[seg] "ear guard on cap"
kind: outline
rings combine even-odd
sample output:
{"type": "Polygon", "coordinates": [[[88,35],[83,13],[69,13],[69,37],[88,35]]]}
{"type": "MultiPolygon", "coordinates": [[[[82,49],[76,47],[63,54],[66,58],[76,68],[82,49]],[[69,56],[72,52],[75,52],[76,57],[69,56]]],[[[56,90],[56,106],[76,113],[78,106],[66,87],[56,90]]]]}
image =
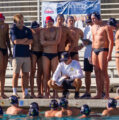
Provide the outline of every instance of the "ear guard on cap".
{"type": "Polygon", "coordinates": [[[49,107],[52,109],[54,109],[54,110],[58,108],[58,104],[57,100],[51,100],[49,107]]]}
{"type": "Polygon", "coordinates": [[[39,107],[37,103],[36,102],[32,102],[30,105],[30,108],[38,109],[39,111],[39,107]]]}
{"type": "Polygon", "coordinates": [[[68,103],[67,99],[63,98],[61,98],[60,101],[59,105],[61,106],[59,107],[67,108],[68,107],[68,103]]]}
{"type": "Polygon", "coordinates": [[[18,104],[18,97],[17,97],[13,95],[10,97],[9,98],[10,104],[18,104]]]}
{"type": "Polygon", "coordinates": [[[39,110],[36,108],[30,108],[29,111],[29,116],[34,116],[32,117],[36,116],[39,116],[39,110]]]}
{"type": "Polygon", "coordinates": [[[86,105],[83,105],[81,108],[81,112],[80,110],[81,114],[85,114],[86,116],[90,114],[91,110],[88,105],[84,104],[86,105]]]}
{"type": "Polygon", "coordinates": [[[110,98],[108,101],[108,107],[111,108],[109,107],[116,108],[117,104],[117,100],[113,98],[110,98]]]}

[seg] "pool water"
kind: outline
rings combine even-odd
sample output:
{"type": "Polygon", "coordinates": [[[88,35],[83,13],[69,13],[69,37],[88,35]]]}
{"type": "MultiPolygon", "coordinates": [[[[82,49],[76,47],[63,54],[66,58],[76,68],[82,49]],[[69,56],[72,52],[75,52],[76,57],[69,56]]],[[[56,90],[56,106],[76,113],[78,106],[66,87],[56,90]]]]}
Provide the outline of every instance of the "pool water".
{"type": "MultiPolygon", "coordinates": [[[[79,118],[78,118],[80,115],[76,117],[69,117],[57,118],[53,117],[55,118],[46,118],[42,116],[40,117],[35,118],[31,118],[26,115],[19,115],[13,116],[4,114],[3,118],[0,118],[0,120],[79,120],[79,118]]],[[[81,120],[119,120],[119,116],[114,116],[112,117],[97,117],[93,118],[95,117],[89,118],[85,118],[81,120]]]]}

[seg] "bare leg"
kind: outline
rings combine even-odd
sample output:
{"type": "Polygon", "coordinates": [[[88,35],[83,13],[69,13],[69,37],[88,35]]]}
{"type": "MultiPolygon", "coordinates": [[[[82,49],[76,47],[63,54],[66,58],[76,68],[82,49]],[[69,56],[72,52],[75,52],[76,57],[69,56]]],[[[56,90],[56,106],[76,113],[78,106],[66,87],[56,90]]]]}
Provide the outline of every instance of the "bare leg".
{"type": "Polygon", "coordinates": [[[91,72],[87,72],[86,70],[85,75],[85,81],[86,89],[86,93],[90,93],[90,89],[91,81],[91,72]]]}
{"type": "Polygon", "coordinates": [[[38,97],[43,97],[43,73],[42,62],[42,58],[39,59],[37,64],[38,64],[37,77],[37,81],[38,93],[38,97]]]}
{"type": "Polygon", "coordinates": [[[28,89],[29,81],[29,73],[25,72],[22,72],[21,76],[22,82],[22,87],[23,99],[25,96],[25,89],[28,89]]]}
{"type": "MultiPolygon", "coordinates": [[[[109,81],[110,83],[107,71],[108,62],[107,61],[107,52],[101,52],[99,55],[99,64],[101,71],[102,81],[102,85],[100,85],[105,87],[105,91],[106,95],[105,98],[108,99],[109,97],[109,81]]],[[[102,89],[103,91],[103,88],[102,89]]]]}
{"type": "Polygon", "coordinates": [[[36,56],[32,54],[31,57],[31,68],[30,77],[30,81],[31,95],[33,97],[35,97],[34,92],[34,78],[36,69],[36,65],[37,57],[36,56]]]}
{"type": "Polygon", "coordinates": [[[79,88],[80,89],[82,85],[82,81],[79,79],[75,79],[73,83],[74,88],[75,86],[75,91],[78,92],[79,92],[79,88]]]}
{"type": "Polygon", "coordinates": [[[48,98],[49,98],[49,91],[48,88],[49,90],[47,83],[49,79],[50,73],[50,61],[47,57],[43,56],[42,55],[43,65],[43,87],[45,92],[45,96],[43,97],[48,98]]]}
{"type": "Polygon", "coordinates": [[[94,66],[95,76],[96,74],[96,81],[97,91],[97,95],[92,98],[96,99],[100,99],[102,96],[101,82],[101,78],[100,73],[101,72],[99,66],[99,62],[98,57],[93,51],[92,53],[92,62],[94,66]]]}
{"type": "MultiPolygon", "coordinates": [[[[51,62],[51,68],[53,73],[54,73],[57,67],[58,63],[58,57],[56,57],[52,59],[51,62]]],[[[58,94],[56,90],[54,91],[53,92],[53,98],[58,98],[58,94]]]]}

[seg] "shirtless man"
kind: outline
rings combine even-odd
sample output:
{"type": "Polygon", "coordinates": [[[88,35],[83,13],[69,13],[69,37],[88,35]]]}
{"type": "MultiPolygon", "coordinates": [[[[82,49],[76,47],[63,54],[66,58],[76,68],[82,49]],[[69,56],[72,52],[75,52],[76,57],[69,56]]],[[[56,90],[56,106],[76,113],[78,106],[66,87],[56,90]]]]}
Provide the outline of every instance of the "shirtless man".
{"type": "Polygon", "coordinates": [[[60,101],[59,106],[60,104],[61,110],[55,114],[55,117],[62,117],[71,116],[72,115],[72,111],[68,109],[68,101],[64,98],[63,97],[60,101]]]}
{"type": "Polygon", "coordinates": [[[9,97],[9,99],[11,106],[7,108],[6,113],[6,114],[13,115],[23,114],[27,114],[28,112],[28,111],[24,109],[19,107],[19,102],[17,97],[13,95],[14,96],[9,97]]]}
{"type": "Polygon", "coordinates": [[[107,108],[108,109],[106,109],[102,112],[102,116],[112,116],[119,115],[119,108],[116,108],[117,104],[117,100],[113,99],[115,98],[110,98],[108,101],[107,108]]]}
{"type": "Polygon", "coordinates": [[[31,29],[33,37],[33,44],[31,46],[31,66],[30,79],[31,95],[32,97],[36,97],[34,94],[34,78],[36,70],[36,64],[37,66],[37,76],[36,80],[37,79],[38,95],[37,97],[39,98],[43,97],[43,93],[42,82],[42,45],[41,47],[39,36],[41,28],[39,28],[39,24],[35,21],[33,23],[32,21],[31,28],[31,29]]]}
{"type": "Polygon", "coordinates": [[[98,99],[100,99],[102,96],[103,90],[104,92],[104,86],[105,88],[105,94],[106,92],[105,98],[109,98],[109,79],[107,71],[108,63],[111,59],[111,57],[113,46],[113,34],[112,30],[109,26],[105,25],[104,26],[101,20],[100,14],[96,13],[93,13],[91,16],[92,21],[94,25],[92,27],[92,63],[94,66],[94,68],[96,76],[97,93],[97,95],[93,98],[98,99]]]}
{"type": "Polygon", "coordinates": [[[50,105],[50,110],[45,112],[45,117],[55,117],[55,114],[59,111],[58,108],[59,106],[57,100],[51,100],[50,104],[49,107],[50,105]]]}
{"type": "Polygon", "coordinates": [[[9,49],[9,53],[10,53],[9,57],[12,57],[11,47],[10,43],[9,34],[9,28],[8,24],[4,23],[5,18],[1,12],[0,15],[0,90],[1,94],[0,92],[1,96],[0,94],[0,99],[4,98],[8,98],[7,97],[4,93],[5,80],[5,76],[8,60],[8,53],[7,48],[9,49]]]}
{"type": "MultiPolygon", "coordinates": [[[[71,57],[73,60],[79,60],[78,52],[79,51],[75,49],[78,45],[79,38],[80,39],[84,38],[83,37],[83,33],[81,29],[74,27],[75,21],[73,16],[68,16],[67,21],[67,27],[69,28],[72,35],[72,37],[73,35],[75,39],[74,40],[76,41],[73,41],[74,45],[74,48],[70,51],[71,57]]],[[[66,47],[68,49],[69,48],[71,48],[71,43],[68,43],[66,47]]],[[[71,41],[70,39],[69,42],[71,41]]],[[[67,51],[69,50],[65,50],[67,51]]]]}
{"type": "MultiPolygon", "coordinates": [[[[42,47],[43,45],[43,52],[42,56],[43,66],[43,83],[44,87],[43,85],[45,92],[45,96],[43,97],[48,98],[50,97],[49,89],[47,83],[47,82],[50,78],[51,74],[51,70],[53,74],[57,66],[58,62],[58,60],[57,47],[60,41],[61,37],[61,29],[53,26],[54,22],[54,21],[51,16],[47,16],[46,19],[46,28],[44,28],[41,32],[40,36],[41,42],[42,47]]],[[[55,96],[55,95],[56,94],[52,95],[55,96]]]]}
{"type": "Polygon", "coordinates": [[[56,27],[60,27],[62,30],[61,40],[58,46],[58,54],[59,60],[61,58],[61,54],[65,51],[66,51],[66,50],[70,52],[74,47],[74,43],[75,39],[73,35],[71,33],[69,28],[65,26],[64,25],[64,19],[65,21],[63,14],[58,14],[56,20],[56,27]],[[70,40],[71,45],[70,46],[72,47],[68,48],[65,49],[66,45],[69,41],[70,40]]]}

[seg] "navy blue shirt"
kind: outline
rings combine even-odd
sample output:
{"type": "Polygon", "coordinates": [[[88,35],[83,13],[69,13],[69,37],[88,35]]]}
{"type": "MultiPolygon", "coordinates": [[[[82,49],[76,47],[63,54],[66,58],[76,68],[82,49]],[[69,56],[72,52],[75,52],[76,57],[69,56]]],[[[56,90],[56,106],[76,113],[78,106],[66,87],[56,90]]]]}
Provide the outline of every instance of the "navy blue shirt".
{"type": "Polygon", "coordinates": [[[20,29],[14,24],[10,31],[10,35],[14,46],[13,47],[13,57],[29,57],[30,56],[29,45],[15,44],[14,45],[14,40],[19,39],[25,39],[23,38],[33,39],[32,33],[30,29],[24,26],[22,29],[20,29]]]}

